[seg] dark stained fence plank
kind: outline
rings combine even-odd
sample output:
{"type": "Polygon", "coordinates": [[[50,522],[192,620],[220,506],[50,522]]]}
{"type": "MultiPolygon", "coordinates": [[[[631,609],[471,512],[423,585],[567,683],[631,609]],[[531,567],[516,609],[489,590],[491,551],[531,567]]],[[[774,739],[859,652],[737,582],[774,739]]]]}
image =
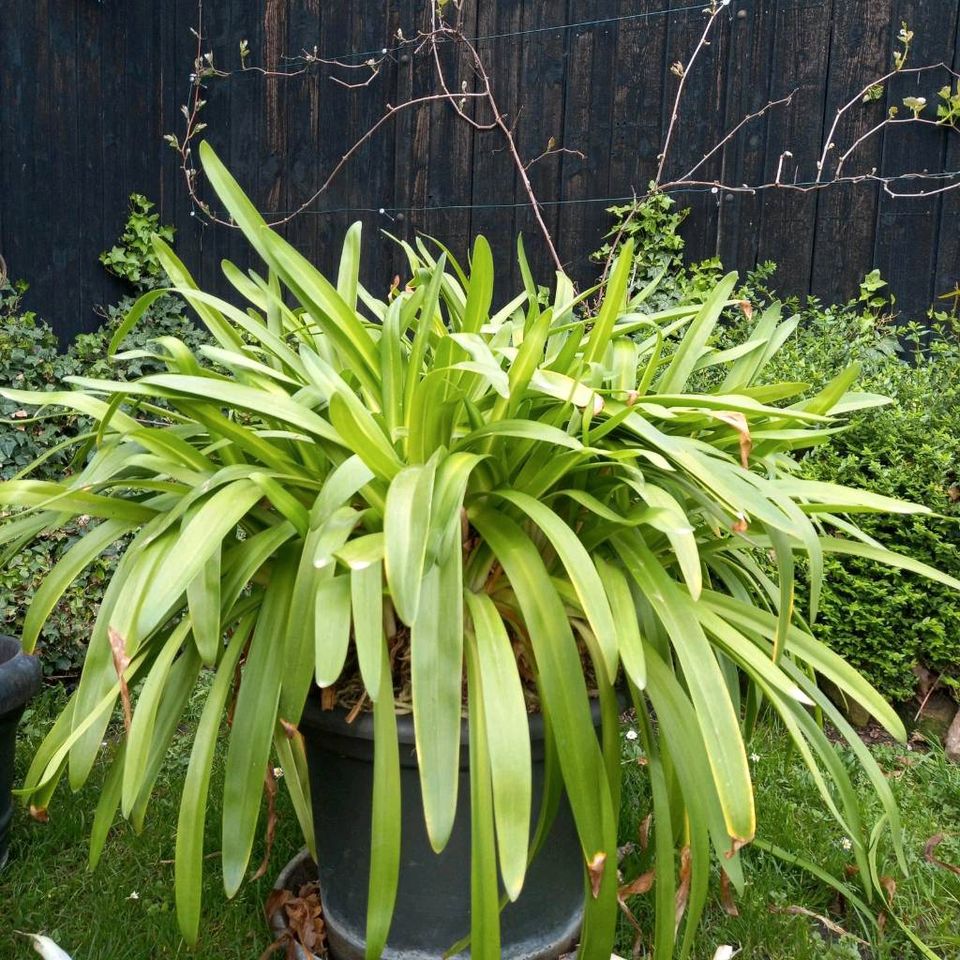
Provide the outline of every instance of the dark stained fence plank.
{"type": "MultiPolygon", "coordinates": [[[[710,152],[723,136],[724,96],[721,67],[725,62],[724,54],[730,42],[731,14],[722,12],[714,23],[707,40],[691,66],[679,102],[675,98],[681,82],[675,70],[689,62],[704,34],[709,19],[702,10],[684,10],[691,4],[678,0],[671,0],[670,7],[683,11],[669,17],[664,72],[664,100],[662,110],[662,145],[666,145],[667,157],[662,182],[683,178],[710,152]],[[675,102],[677,112],[672,136],[666,144],[675,102]]],[[[687,243],[687,256],[694,261],[716,255],[719,212],[724,197],[719,191],[710,189],[693,189],[677,195],[678,204],[691,209],[683,230],[687,243]]],[[[722,171],[722,154],[716,153],[694,174],[697,179],[716,180],[722,171]]]]}
{"type": "MultiPolygon", "coordinates": [[[[485,235],[497,257],[496,292],[499,298],[509,297],[515,292],[517,271],[513,252],[516,235],[517,210],[510,204],[527,201],[515,165],[498,130],[477,132],[473,139],[472,167],[466,172],[467,183],[472,182],[472,198],[475,206],[471,219],[472,233],[485,235]],[[503,209],[489,209],[492,204],[503,204],[503,209]]],[[[518,115],[522,101],[519,81],[521,65],[521,43],[518,37],[509,36],[498,40],[477,40],[477,48],[480,59],[490,77],[500,113],[507,124],[538,123],[540,118],[518,115]]],[[[522,29],[522,3],[477,2],[477,38],[516,33],[522,29]]],[[[477,110],[477,119],[484,123],[494,120],[491,110],[485,104],[477,110]]]]}
{"type": "Polygon", "coordinates": [[[37,3],[37,11],[46,13],[47,38],[43,54],[46,72],[42,98],[38,106],[45,133],[41,140],[41,161],[36,168],[36,202],[50,236],[46,246],[47,258],[42,265],[46,276],[55,286],[54,312],[49,319],[59,327],[72,332],[78,330],[80,253],[78,196],[75,179],[78,167],[79,139],[76,104],[77,94],[77,11],[74,6],[55,3],[37,3]],[[60,168],[66,175],[50,177],[50,170],[60,168]],[[59,222],[60,226],[54,230],[52,225],[59,222]]]}
{"type": "Polygon", "coordinates": [[[625,17],[641,13],[648,16],[621,21],[617,26],[613,57],[615,68],[611,108],[612,112],[612,127],[608,166],[607,195],[614,198],[644,193],[655,176],[662,142],[661,118],[664,102],[663,75],[668,18],[661,13],[668,8],[667,0],[648,0],[638,12],[635,0],[621,0],[617,15],[625,17]]]}
{"type": "MultiPolygon", "coordinates": [[[[725,133],[732,130],[749,115],[761,111],[771,100],[771,76],[776,25],[775,1],[769,0],[752,0],[739,6],[732,24],[727,63],[727,93],[725,115],[725,133]]],[[[725,195],[718,230],[719,254],[725,265],[744,272],[766,257],[759,249],[759,226],[763,195],[735,192],[728,199],[725,195]]],[[[770,118],[765,113],[742,127],[724,148],[722,178],[724,183],[734,185],[762,183],[766,175],[765,164],[770,118]]],[[[791,109],[786,104],[772,110],[791,109]]]]}
{"type": "MultiPolygon", "coordinates": [[[[554,201],[560,196],[562,154],[555,153],[533,162],[547,150],[552,140],[558,149],[565,146],[564,114],[564,82],[568,31],[547,29],[561,23],[565,12],[563,4],[548,5],[539,0],[524,0],[522,27],[523,31],[536,31],[514,41],[520,45],[520,76],[517,106],[519,118],[515,134],[520,154],[529,164],[528,173],[535,194],[542,204],[541,215],[551,235],[556,238],[559,232],[560,208],[554,201]]],[[[515,228],[523,237],[525,251],[537,282],[552,288],[556,268],[549,255],[541,229],[524,193],[521,189],[516,195],[519,206],[516,211],[515,228]]]]}
{"type": "MultiPolygon", "coordinates": [[[[397,205],[408,208],[401,223],[404,228],[403,236],[411,243],[417,234],[426,232],[429,216],[425,207],[436,206],[429,194],[430,130],[437,105],[425,103],[402,110],[394,119],[397,141],[395,169],[397,174],[396,187],[397,205]]],[[[428,96],[435,92],[433,65],[424,58],[416,55],[411,44],[403,48],[397,103],[402,103],[428,96]]],[[[415,0],[408,0],[404,7],[403,32],[405,37],[415,37],[418,30],[426,30],[429,24],[424,15],[423,6],[415,0]]],[[[409,267],[404,262],[402,276],[409,276],[409,267]]]]}
{"type": "MultiPolygon", "coordinates": [[[[387,210],[395,205],[394,176],[398,129],[394,123],[387,123],[358,157],[356,165],[347,172],[350,177],[350,205],[387,210]]],[[[364,234],[362,279],[375,295],[385,297],[393,274],[394,243],[383,234],[385,229],[391,231],[396,222],[378,213],[348,213],[339,219],[340,240],[351,222],[362,220],[364,234]]],[[[356,137],[370,128],[381,118],[392,95],[394,63],[387,60],[370,87],[347,90],[334,88],[333,96],[344,96],[351,112],[351,125],[356,137]]],[[[362,52],[387,49],[400,23],[396,12],[386,5],[354,4],[350,37],[355,50],[362,52]]],[[[334,253],[339,258],[341,242],[336,242],[334,253]]],[[[358,78],[356,74],[348,79],[354,83],[358,78]]]]}
{"type": "MultiPolygon", "coordinates": [[[[817,217],[810,290],[824,301],[847,299],[855,292],[858,282],[873,266],[873,241],[876,225],[880,190],[876,184],[863,183],[854,185],[839,185],[817,195],[817,217]]],[[[849,0],[835,6],[829,79],[824,112],[825,137],[839,110],[873,78],[883,75],[891,67],[890,38],[895,32],[888,11],[870,0],[849,0]]],[[[883,120],[886,114],[886,95],[877,100],[859,102],[848,110],[837,123],[823,176],[829,177],[837,170],[843,155],[858,139],[883,120]]],[[[859,146],[841,168],[842,175],[865,173],[880,168],[883,136],[879,133],[859,146]]]]}
{"type": "Polygon", "coordinates": [[[84,305],[108,303],[117,299],[126,291],[120,281],[113,281],[99,265],[98,254],[112,246],[116,239],[115,221],[123,214],[126,205],[107,211],[104,160],[104,117],[101,80],[103,52],[104,20],[116,14],[102,5],[81,5],[78,11],[78,41],[76,102],[79,136],[78,163],[76,174],[78,213],[78,244],[80,260],[76,330],[83,329],[82,312],[84,305]]]}
{"type": "MultiPolygon", "coordinates": [[[[778,159],[785,150],[795,155],[784,163],[784,179],[814,180],[823,120],[823,107],[828,70],[833,0],[780,0],[776,5],[777,18],[774,39],[774,56],[770,94],[775,100],[799,88],[792,109],[770,114],[766,176],[772,181],[776,172],[778,159]]],[[[769,189],[763,196],[758,248],[762,258],[776,261],[779,267],[774,282],[785,295],[805,294],[808,288],[815,229],[816,196],[769,189]]]]}
{"type": "MultiPolygon", "coordinates": [[[[583,156],[564,154],[562,158],[562,202],[558,239],[561,261],[581,287],[590,285],[599,271],[589,258],[600,245],[609,227],[609,217],[602,203],[593,202],[594,198],[604,196],[608,185],[607,165],[611,138],[614,73],[615,66],[609,53],[615,34],[614,24],[602,23],[569,30],[569,53],[566,78],[564,130],[564,147],[582,151],[583,156]]],[[[618,3],[590,2],[570,3],[570,21],[610,18],[618,14],[618,3]]]]}
{"type": "MultiPolygon", "coordinates": [[[[0,32],[0,41],[3,45],[3,107],[0,112],[5,150],[4,180],[0,194],[5,210],[3,218],[4,234],[2,252],[12,279],[26,279],[32,287],[27,296],[27,304],[48,316],[46,308],[51,291],[39,274],[42,240],[29,225],[34,211],[34,194],[36,190],[36,164],[39,151],[34,149],[38,136],[44,136],[42,129],[38,130],[36,102],[38,90],[39,48],[47,33],[36,30],[35,4],[17,4],[8,24],[9,28],[0,32]]],[[[53,168],[48,168],[47,176],[55,175],[53,168]]]]}
{"type": "MultiPolygon", "coordinates": [[[[332,80],[333,68],[324,66],[321,71],[319,99],[317,154],[317,188],[328,178],[354,139],[361,135],[353,129],[349,93],[332,80]]],[[[312,258],[324,272],[331,270],[341,248],[344,230],[349,221],[349,214],[330,212],[351,206],[350,172],[349,167],[333,180],[329,188],[320,195],[307,216],[315,218],[315,251],[312,258]]],[[[352,36],[352,4],[320,3],[319,48],[325,58],[338,57],[360,47],[356,45],[352,36]]],[[[378,78],[366,91],[366,95],[381,103],[385,99],[384,89],[378,78]]]]}
{"type": "MultiPolygon", "coordinates": [[[[956,309],[956,301],[945,301],[938,298],[960,286],[960,188],[945,193],[942,197],[939,229],[937,263],[934,285],[935,305],[942,310],[956,309]]],[[[943,170],[960,171],[960,134],[955,133],[948,136],[943,170]]],[[[954,71],[960,72],[960,5],[958,5],[958,20],[954,36],[954,50],[952,62],[954,71]]]]}
{"type": "MultiPolygon", "coordinates": [[[[130,192],[141,192],[158,203],[162,222],[177,226],[177,250],[201,283],[223,293],[220,259],[250,265],[249,247],[238,231],[205,224],[192,212],[175,154],[161,139],[166,132],[180,135],[196,49],[197,1],[94,3],[84,0],[9,0],[0,38],[0,250],[12,271],[33,284],[27,300],[66,338],[99,325],[94,306],[116,301],[125,289],[96,262],[123,227],[130,192]]],[[[528,171],[551,233],[577,284],[586,285],[601,268],[588,260],[611,223],[603,199],[645,189],[654,172],[676,86],[669,64],[687,60],[703,28],[702,7],[679,0],[470,0],[463,31],[479,41],[501,109],[515,128],[521,155],[529,161],[553,143],[585,153],[548,156],[528,171]]],[[[732,184],[771,180],[786,149],[785,177],[810,180],[835,111],[865,79],[888,63],[901,18],[916,31],[912,63],[957,59],[959,3],[929,0],[736,0],[691,74],[667,174],[680,175],[746,114],[800,86],[796,102],[744,128],[702,171],[732,184]]],[[[539,282],[552,284],[554,270],[514,165],[496,134],[475,134],[444,103],[402,113],[359,150],[330,188],[282,231],[325,271],[335,271],[345,229],[356,218],[365,224],[363,282],[382,296],[394,273],[406,274],[404,259],[382,230],[410,239],[418,232],[435,235],[463,259],[473,233],[486,232],[495,248],[499,298],[519,286],[514,243],[521,230],[539,282]]],[[[760,258],[780,262],[774,281],[785,294],[814,293],[827,300],[849,296],[861,275],[876,263],[890,282],[904,316],[920,317],[932,298],[955,285],[960,269],[960,191],[917,200],[894,200],[869,185],[804,195],[781,191],[747,194],[680,193],[677,202],[694,208],[685,228],[692,258],[721,252],[726,264],[746,271],[760,258]]],[[[205,82],[207,137],[261,209],[283,217],[308,197],[388,104],[435,91],[433,68],[406,47],[367,88],[350,91],[334,83],[329,65],[297,78],[265,78],[252,70],[205,82]]],[[[332,57],[392,46],[397,26],[413,37],[429,11],[424,0],[387,0],[361,5],[305,0],[227,0],[205,3],[204,46],[220,68],[236,71],[241,40],[248,40],[251,63],[289,69],[304,48],[332,57]]],[[[861,153],[857,170],[960,169],[960,135],[918,126],[890,129],[861,153]]],[[[882,102],[857,105],[834,139],[846,144],[911,92],[933,100],[945,77],[895,78],[882,102]]],[[[442,52],[454,83],[477,83],[456,44],[442,52]]],[[[201,177],[201,196],[214,200],[201,177]]]]}
{"type": "MultiPolygon", "coordinates": [[[[393,193],[395,206],[405,210],[397,213],[394,235],[408,242],[412,240],[415,222],[409,208],[413,206],[412,151],[415,116],[412,110],[401,111],[394,120],[396,146],[394,156],[394,184],[393,193]]],[[[414,59],[408,50],[404,49],[396,54],[396,64],[394,68],[391,101],[398,104],[409,100],[413,97],[414,81],[414,59]]],[[[400,0],[396,13],[397,26],[407,35],[413,36],[416,24],[414,0],[400,0]]],[[[392,273],[402,278],[407,277],[409,272],[406,259],[401,250],[395,250],[392,260],[392,273]]]]}
{"type": "MultiPolygon", "coordinates": [[[[937,237],[941,200],[940,195],[897,200],[883,194],[880,200],[878,229],[876,233],[875,262],[897,298],[901,320],[922,319],[934,297],[934,280],[937,263],[937,237]]],[[[915,32],[910,61],[915,65],[952,60],[958,13],[954,5],[911,0],[896,0],[893,13],[894,22],[905,21],[915,32]]],[[[912,124],[886,128],[881,169],[885,175],[941,169],[947,138],[956,134],[927,125],[912,124]]],[[[908,96],[926,96],[926,116],[935,116],[936,93],[946,80],[945,74],[936,73],[919,78],[901,75],[890,80],[888,102],[900,105],[900,116],[910,113],[901,101],[908,96]]],[[[924,193],[930,186],[903,182],[901,189],[924,193]]]]}

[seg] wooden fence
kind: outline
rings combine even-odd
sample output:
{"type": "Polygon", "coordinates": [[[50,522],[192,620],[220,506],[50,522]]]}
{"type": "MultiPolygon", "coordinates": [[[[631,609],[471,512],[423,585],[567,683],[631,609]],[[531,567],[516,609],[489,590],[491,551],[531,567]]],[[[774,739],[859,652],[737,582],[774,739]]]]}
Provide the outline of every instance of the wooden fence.
{"type": "MultiPolygon", "coordinates": [[[[162,136],[181,133],[196,44],[198,0],[4,0],[0,28],[0,250],[12,275],[30,282],[29,302],[65,337],[97,325],[94,306],[114,301],[123,288],[104,273],[96,258],[119,235],[129,193],[141,192],[157,202],[163,221],[177,226],[177,249],[203,285],[217,286],[221,258],[246,262],[246,247],[234,230],[202,224],[186,196],[176,155],[162,136]]],[[[677,82],[670,65],[687,57],[702,32],[704,4],[681,0],[466,0],[468,30],[476,38],[525,157],[540,154],[551,139],[574,152],[550,156],[530,169],[562,259],[580,283],[595,273],[586,256],[602,242],[611,200],[645,187],[655,170],[677,82]]],[[[671,165],[676,173],[695,162],[745,115],[798,87],[792,107],[771,112],[748,126],[714,158],[707,171],[731,184],[770,181],[783,151],[792,152],[788,177],[809,180],[838,106],[891,62],[901,20],[916,32],[910,59],[917,64],[940,61],[960,69],[960,5],[954,0],[733,0],[688,81],[671,165]]],[[[403,266],[398,251],[378,230],[404,237],[426,231],[462,254],[471,235],[485,232],[497,251],[500,291],[519,284],[511,253],[522,230],[542,283],[553,273],[514,168],[498,140],[465,127],[443,103],[400,115],[365,146],[326,193],[284,229],[288,237],[325,268],[332,266],[346,225],[360,218],[367,234],[364,280],[381,293],[403,266]]],[[[773,190],[755,194],[686,192],[676,199],[693,210],[684,228],[691,257],[713,256],[742,270],[768,258],[780,263],[775,282],[784,293],[811,293],[828,300],[851,295],[863,273],[876,266],[890,282],[903,314],[916,317],[960,279],[960,190],[918,199],[890,199],[875,182],[805,194],[773,190]]],[[[407,50],[390,57],[371,84],[351,91],[331,81],[328,67],[293,78],[267,78],[252,70],[208,82],[205,133],[264,212],[293,210],[308,196],[354,140],[382,114],[385,104],[431,91],[430,67],[407,50]]],[[[239,41],[247,40],[251,62],[280,69],[304,49],[330,56],[393,47],[398,27],[409,38],[421,23],[426,0],[206,0],[203,33],[219,69],[239,67],[239,41]]],[[[886,172],[960,170],[960,133],[905,124],[869,140],[858,167],[886,172]]],[[[935,98],[946,77],[896,78],[877,101],[857,106],[843,136],[868,129],[907,94],[935,98]]]]}

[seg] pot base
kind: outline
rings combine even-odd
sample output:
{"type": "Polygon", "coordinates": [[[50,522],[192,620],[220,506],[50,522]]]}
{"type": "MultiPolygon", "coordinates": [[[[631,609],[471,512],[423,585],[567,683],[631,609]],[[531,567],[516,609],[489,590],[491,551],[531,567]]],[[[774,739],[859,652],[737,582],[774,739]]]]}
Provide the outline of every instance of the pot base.
{"type": "MultiPolygon", "coordinates": [[[[323,711],[311,697],[301,719],[300,730],[305,738],[319,866],[318,875],[329,945],[336,960],[360,960],[364,958],[373,799],[373,716],[364,713],[347,723],[346,711],[323,711]]],[[[471,892],[470,858],[471,854],[469,756],[465,724],[462,733],[457,810],[452,831],[441,854],[434,852],[426,831],[412,717],[397,716],[400,759],[401,861],[396,902],[383,960],[441,960],[445,952],[470,932],[471,892]]],[[[561,794],[546,841],[528,868],[521,896],[501,911],[501,959],[506,960],[555,960],[578,939],[584,900],[583,855],[566,797],[561,794]]],[[[530,718],[533,823],[538,815],[545,777],[545,749],[542,717],[530,718]]]]}
{"type": "MultiPolygon", "coordinates": [[[[295,948],[298,960],[364,960],[364,941],[345,937],[342,930],[332,927],[325,916],[325,923],[329,949],[321,957],[296,944],[295,948]]],[[[318,869],[307,849],[303,848],[281,871],[273,888],[278,890],[285,889],[295,893],[305,884],[317,881],[318,869]]],[[[578,938],[580,922],[578,917],[567,935],[559,942],[548,947],[539,943],[526,952],[515,950],[503,956],[516,960],[562,960],[573,957],[578,938]]],[[[396,951],[388,948],[382,956],[384,960],[434,960],[434,955],[420,952],[396,951]]],[[[268,916],[268,922],[271,930],[276,938],[282,937],[286,927],[281,909],[268,916]]],[[[457,959],[469,957],[469,952],[456,955],[457,959]]]]}

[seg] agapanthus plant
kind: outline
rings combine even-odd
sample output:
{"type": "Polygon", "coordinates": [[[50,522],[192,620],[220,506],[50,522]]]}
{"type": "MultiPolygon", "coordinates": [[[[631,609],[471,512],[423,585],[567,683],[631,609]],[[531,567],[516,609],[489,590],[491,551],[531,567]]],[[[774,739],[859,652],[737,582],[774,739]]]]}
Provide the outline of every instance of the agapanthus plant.
{"type": "MultiPolygon", "coordinates": [[[[427,830],[438,851],[449,837],[456,806],[462,713],[468,712],[475,763],[471,768],[473,957],[498,958],[500,890],[517,897],[533,847],[528,710],[545,714],[551,763],[569,800],[582,847],[586,903],[580,956],[609,958],[617,916],[617,823],[621,777],[618,684],[632,702],[652,792],[657,957],[689,953],[715,863],[737,888],[744,882],[739,850],[755,837],[754,795],[745,745],[762,704],[779,717],[853,849],[868,896],[873,890],[868,836],[850,774],[821,728],[823,716],[846,738],[877,794],[902,864],[899,818],[889,786],[864,746],[817,684],[818,675],[867,708],[895,737],[905,736],[898,716],[852,668],[813,637],[824,554],[853,553],[947,582],[947,578],[862,536],[848,516],[861,511],[918,512],[920,507],[796,475],[795,451],[829,441],[847,414],[883,399],[850,391],[853,369],[810,397],[802,383],[762,384],[764,366],[794,328],[775,308],[765,312],[742,344],[719,352],[710,343],[735,288],[731,273],[700,304],[645,314],[645,291],[628,299],[631,259],[627,243],[602,290],[580,294],[562,274],[546,307],[520,251],[525,289],[495,310],[491,248],[478,237],[467,268],[431,242],[406,245],[411,280],[381,300],[359,282],[361,227],[348,230],[336,282],[327,279],[264,222],[209,147],[201,151],[210,183],[265,264],[264,274],[223,264],[242,307],[200,290],[166,243],[155,244],[170,285],[192,307],[212,341],[195,352],[170,336],[154,345],[168,371],[131,381],[78,378],[56,393],[1,392],[19,403],[81,412],[96,428],[77,439],[79,472],[53,484],[21,477],[0,485],[0,504],[14,509],[0,527],[9,550],[82,514],[92,520],[34,597],[22,638],[28,650],[65,587],[110,544],[127,543],[98,615],[79,687],[34,759],[23,792],[45,807],[64,773],[75,789],[89,777],[110,722],[122,705],[126,728],[106,776],[93,827],[91,858],[96,863],[117,812],[142,825],[160,767],[198,685],[205,698],[184,783],[176,847],[176,899],[183,935],[197,939],[205,815],[216,742],[230,713],[223,797],[222,868],[227,895],[237,892],[250,862],[267,767],[278,761],[308,845],[313,841],[304,753],[296,728],[314,685],[360,690],[374,710],[377,751],[367,951],[376,958],[387,941],[397,880],[399,832],[396,689],[412,708],[427,830]],[[801,557],[811,586],[802,611],[794,600],[794,568],[801,557]],[[599,697],[603,734],[596,736],[590,695],[599,697]],[[410,663],[408,681],[395,676],[397,659],[410,663]]],[[[148,307],[162,289],[144,295],[115,337],[114,350],[148,307]]]]}

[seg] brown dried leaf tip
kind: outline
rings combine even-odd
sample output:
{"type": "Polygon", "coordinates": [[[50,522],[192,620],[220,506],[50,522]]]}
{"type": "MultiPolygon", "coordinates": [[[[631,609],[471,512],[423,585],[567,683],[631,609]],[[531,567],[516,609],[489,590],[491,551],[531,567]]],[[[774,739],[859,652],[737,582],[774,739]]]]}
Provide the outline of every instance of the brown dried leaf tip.
{"type": "Polygon", "coordinates": [[[594,856],[587,864],[592,894],[595,899],[599,896],[606,861],[607,857],[605,851],[599,851],[594,856]]]}
{"type": "Polygon", "coordinates": [[[685,845],[680,854],[679,884],[676,891],[675,914],[675,931],[679,929],[681,921],[688,903],[692,879],[692,857],[690,847],[685,845]]]}
{"type": "Polygon", "coordinates": [[[45,823],[49,822],[49,815],[46,807],[39,807],[32,804],[29,807],[29,814],[32,819],[40,823],[45,823]]]}
{"type": "Polygon", "coordinates": [[[748,529],[749,524],[745,516],[739,516],[731,527],[731,531],[736,534],[745,533],[748,529]]]}
{"type": "Polygon", "coordinates": [[[750,842],[748,839],[738,838],[731,838],[731,849],[723,854],[726,859],[731,859],[745,846],[750,842]]]}
{"type": "Polygon", "coordinates": [[[741,465],[745,469],[749,469],[749,457],[752,450],[752,440],[748,422],[744,413],[733,411],[718,411],[714,413],[715,418],[727,424],[739,432],[739,444],[741,465]]]}
{"type": "Polygon", "coordinates": [[[720,875],[720,894],[721,904],[724,911],[728,916],[735,917],[739,917],[739,911],[732,894],[730,877],[725,870],[721,870],[720,875]]]}
{"type": "Polygon", "coordinates": [[[132,710],[129,689],[125,676],[126,671],[130,663],[130,658],[127,654],[125,639],[112,627],[108,627],[108,635],[115,669],[117,673],[124,716],[125,729],[129,735],[132,719],[132,710]]]}

